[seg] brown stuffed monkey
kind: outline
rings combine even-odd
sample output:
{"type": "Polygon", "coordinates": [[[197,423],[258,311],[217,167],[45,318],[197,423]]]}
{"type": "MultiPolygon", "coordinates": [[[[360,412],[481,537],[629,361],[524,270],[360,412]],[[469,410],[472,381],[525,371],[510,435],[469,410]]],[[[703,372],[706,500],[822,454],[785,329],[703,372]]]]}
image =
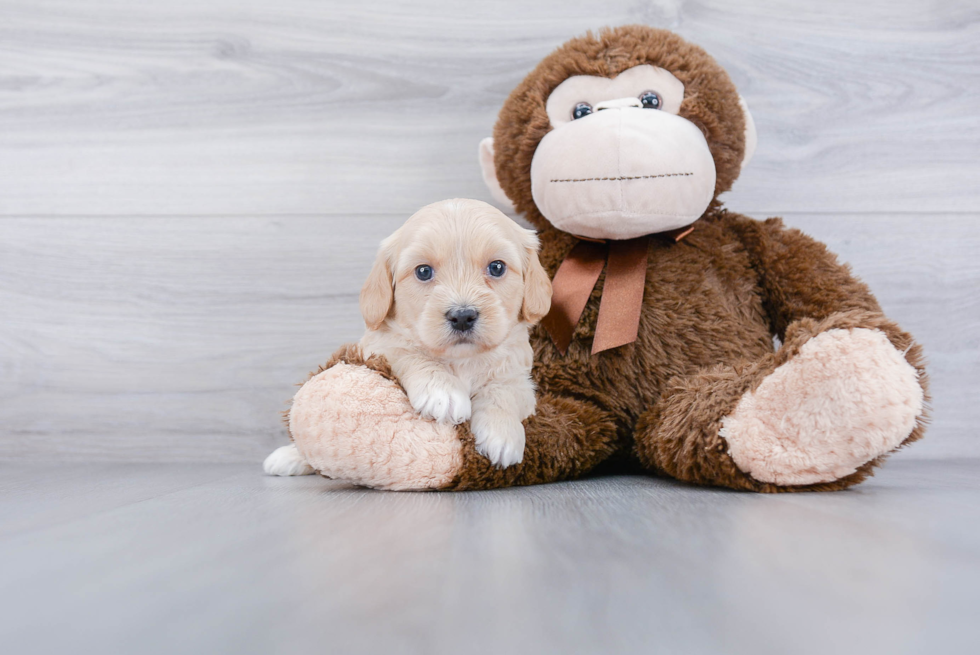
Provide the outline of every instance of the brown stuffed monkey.
{"type": "Polygon", "coordinates": [[[386,489],[481,489],[567,480],[588,474],[602,463],[618,463],[694,483],[765,492],[841,489],[862,481],[888,453],[923,436],[927,393],[921,348],[883,313],[868,288],[818,242],[774,219],[759,222],[724,210],[717,197],[733,185],[755,146],[755,125],[729,77],[707,53],[668,31],[629,25],[573,39],[545,58],[510,95],[501,111],[492,137],[479,145],[484,177],[498,201],[509,203],[539,230],[541,263],[554,280],[552,312],[531,332],[538,411],[525,422],[526,446],[523,462],[501,470],[477,452],[467,426],[439,425],[416,417],[383,359],[365,360],[355,346],[344,347],[298,391],[288,416],[291,435],[304,460],[323,475],[386,489]]]}

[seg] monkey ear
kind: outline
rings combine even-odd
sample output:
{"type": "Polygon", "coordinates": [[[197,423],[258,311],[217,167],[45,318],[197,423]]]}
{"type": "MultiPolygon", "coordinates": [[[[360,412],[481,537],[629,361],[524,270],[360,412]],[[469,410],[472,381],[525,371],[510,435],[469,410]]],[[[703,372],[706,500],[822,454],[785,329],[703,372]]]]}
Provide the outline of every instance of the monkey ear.
{"type": "Polygon", "coordinates": [[[742,96],[739,96],[739,104],[742,109],[745,121],[745,148],[741,165],[742,171],[746,167],[753,156],[757,145],[757,133],[755,124],[746,102],[742,96]]]}
{"type": "Polygon", "coordinates": [[[492,137],[487,137],[480,141],[478,155],[484,181],[488,188],[493,199],[504,212],[512,214],[516,213],[514,206],[503,190],[498,181],[495,169],[493,139],[492,137]]]}
{"type": "Polygon", "coordinates": [[[391,236],[381,244],[374,264],[360,292],[359,301],[361,312],[366,325],[369,329],[374,330],[379,328],[387,316],[393,304],[393,279],[391,263],[392,247],[391,236]]]}
{"type": "Polygon", "coordinates": [[[552,294],[552,285],[550,279],[540,263],[537,253],[539,248],[539,240],[533,231],[520,228],[525,234],[524,241],[526,260],[524,267],[524,295],[521,309],[520,318],[533,325],[539,322],[550,310],[552,294]]]}

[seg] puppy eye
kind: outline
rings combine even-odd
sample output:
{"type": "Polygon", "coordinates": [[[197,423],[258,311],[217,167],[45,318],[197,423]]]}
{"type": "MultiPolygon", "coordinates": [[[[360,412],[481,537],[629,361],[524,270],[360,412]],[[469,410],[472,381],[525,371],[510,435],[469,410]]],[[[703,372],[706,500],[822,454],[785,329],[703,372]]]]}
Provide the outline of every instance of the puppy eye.
{"type": "Polygon", "coordinates": [[[576,104],[572,112],[572,120],[578,119],[593,113],[593,108],[589,103],[585,102],[581,102],[576,104]]]}
{"type": "Polygon", "coordinates": [[[433,275],[433,270],[430,266],[426,265],[420,265],[415,268],[415,274],[418,280],[423,281],[427,281],[431,279],[433,275]]]}
{"type": "Polygon", "coordinates": [[[487,271],[490,276],[498,278],[502,276],[506,271],[506,264],[499,260],[495,260],[488,265],[487,271]]]}
{"type": "Polygon", "coordinates": [[[662,106],[662,99],[656,92],[648,91],[638,96],[643,108],[660,109],[662,106]]]}

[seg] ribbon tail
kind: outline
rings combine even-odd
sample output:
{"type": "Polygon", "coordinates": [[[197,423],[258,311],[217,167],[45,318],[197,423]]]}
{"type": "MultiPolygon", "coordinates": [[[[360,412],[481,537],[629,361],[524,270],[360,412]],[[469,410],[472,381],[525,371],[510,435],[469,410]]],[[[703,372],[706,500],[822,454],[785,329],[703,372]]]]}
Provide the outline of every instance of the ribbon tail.
{"type": "Polygon", "coordinates": [[[550,312],[540,323],[551,337],[562,356],[566,353],[577,325],[606,262],[606,246],[600,243],[585,241],[579,241],[560,265],[552,282],[553,292],[550,312]]]}
{"type": "Polygon", "coordinates": [[[593,343],[592,354],[631,343],[637,340],[646,277],[649,237],[641,237],[636,239],[610,242],[609,258],[593,343]]]}

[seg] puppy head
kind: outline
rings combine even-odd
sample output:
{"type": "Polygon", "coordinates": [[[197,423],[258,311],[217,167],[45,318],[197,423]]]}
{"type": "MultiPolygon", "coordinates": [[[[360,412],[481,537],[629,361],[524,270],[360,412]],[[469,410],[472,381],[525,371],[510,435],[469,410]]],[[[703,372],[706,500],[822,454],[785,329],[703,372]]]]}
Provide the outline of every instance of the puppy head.
{"type": "Polygon", "coordinates": [[[551,284],[537,257],[538,241],[533,231],[524,229],[492,206],[479,201],[456,199],[428,205],[417,212],[398,230],[382,242],[375,264],[361,292],[360,301],[362,314],[369,329],[377,330],[387,322],[436,357],[461,357],[494,349],[520,322],[536,323],[549,311],[551,298],[551,284]]]}

